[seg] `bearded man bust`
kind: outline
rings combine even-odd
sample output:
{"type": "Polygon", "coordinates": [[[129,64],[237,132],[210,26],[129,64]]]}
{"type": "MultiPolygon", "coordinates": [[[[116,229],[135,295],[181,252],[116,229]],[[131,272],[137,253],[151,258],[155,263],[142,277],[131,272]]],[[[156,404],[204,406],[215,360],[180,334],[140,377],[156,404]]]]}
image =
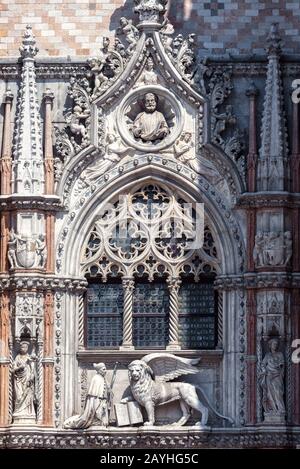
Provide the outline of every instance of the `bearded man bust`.
{"type": "Polygon", "coordinates": [[[153,93],[146,93],[143,100],[144,111],[138,114],[133,123],[132,130],[134,137],[146,143],[148,142],[155,143],[165,138],[170,132],[168,125],[164,116],[161,112],[157,111],[157,104],[158,100],[157,96],[153,93]]]}

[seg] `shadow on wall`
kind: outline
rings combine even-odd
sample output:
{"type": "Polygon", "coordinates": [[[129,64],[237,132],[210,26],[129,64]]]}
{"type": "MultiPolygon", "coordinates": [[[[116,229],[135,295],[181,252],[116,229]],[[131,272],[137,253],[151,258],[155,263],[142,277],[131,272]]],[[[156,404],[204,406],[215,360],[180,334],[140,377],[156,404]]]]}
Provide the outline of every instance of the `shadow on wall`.
{"type": "Polygon", "coordinates": [[[134,18],[138,16],[133,13],[134,0],[125,0],[124,5],[120,7],[115,9],[112,14],[110,19],[109,30],[111,31],[115,31],[120,25],[120,20],[122,17],[126,17],[127,19],[131,19],[135,20],[136,19],[134,18]]]}

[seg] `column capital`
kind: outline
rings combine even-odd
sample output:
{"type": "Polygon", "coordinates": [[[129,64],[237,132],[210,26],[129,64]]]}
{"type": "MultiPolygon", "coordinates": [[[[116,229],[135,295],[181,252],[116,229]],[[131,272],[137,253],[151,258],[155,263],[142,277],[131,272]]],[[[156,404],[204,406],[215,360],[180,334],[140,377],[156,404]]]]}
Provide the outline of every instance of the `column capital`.
{"type": "Polygon", "coordinates": [[[247,89],[245,93],[247,97],[249,97],[253,99],[257,96],[259,95],[259,91],[255,85],[256,84],[252,81],[248,89],[247,89]]]}
{"type": "Polygon", "coordinates": [[[3,99],[3,103],[7,104],[11,104],[13,100],[14,96],[11,90],[8,88],[4,94],[3,99]]]}
{"type": "Polygon", "coordinates": [[[43,94],[43,99],[46,104],[48,103],[52,104],[54,99],[54,95],[53,91],[49,88],[46,88],[45,92],[43,94]]]}
{"type": "Polygon", "coordinates": [[[122,284],[124,289],[132,290],[133,291],[135,286],[135,282],[133,277],[122,277],[122,284]]]}
{"type": "Polygon", "coordinates": [[[167,280],[167,284],[170,291],[174,290],[178,290],[179,289],[182,282],[180,278],[178,277],[169,277],[167,280]]]}

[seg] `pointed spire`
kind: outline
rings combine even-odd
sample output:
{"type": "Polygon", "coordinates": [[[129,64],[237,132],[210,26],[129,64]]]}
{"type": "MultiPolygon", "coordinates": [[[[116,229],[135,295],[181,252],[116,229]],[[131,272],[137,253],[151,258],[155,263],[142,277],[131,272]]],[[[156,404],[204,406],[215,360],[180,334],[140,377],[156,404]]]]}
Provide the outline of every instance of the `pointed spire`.
{"type": "Polygon", "coordinates": [[[18,97],[14,136],[13,157],[13,161],[12,192],[24,195],[31,195],[42,194],[44,190],[43,152],[41,134],[41,125],[37,92],[34,59],[38,51],[31,26],[27,26],[23,36],[22,46],[20,47],[20,51],[23,61],[21,80],[18,97]]]}
{"type": "Polygon", "coordinates": [[[257,187],[258,191],[281,191],[287,189],[289,177],[288,151],[286,121],[284,112],[283,91],[280,66],[281,40],[278,30],[278,24],[274,23],[271,27],[267,40],[268,63],[263,112],[261,134],[261,145],[258,162],[257,187]]]}

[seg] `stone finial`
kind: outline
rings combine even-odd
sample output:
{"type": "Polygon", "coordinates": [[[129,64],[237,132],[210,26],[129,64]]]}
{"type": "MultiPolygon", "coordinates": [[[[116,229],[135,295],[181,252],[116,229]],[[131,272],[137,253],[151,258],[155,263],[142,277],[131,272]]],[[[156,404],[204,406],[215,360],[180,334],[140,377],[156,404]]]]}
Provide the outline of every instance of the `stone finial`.
{"type": "Polygon", "coordinates": [[[269,56],[272,55],[280,55],[281,53],[282,47],[281,49],[282,44],[282,40],[280,36],[279,31],[278,23],[272,23],[269,33],[267,37],[267,43],[266,50],[269,56]]]}
{"type": "Polygon", "coordinates": [[[19,48],[22,58],[25,59],[29,58],[32,59],[37,55],[38,49],[36,46],[35,36],[33,34],[31,25],[27,25],[25,31],[23,35],[22,46],[19,48]]]}
{"type": "Polygon", "coordinates": [[[134,12],[139,14],[139,19],[141,23],[159,23],[160,18],[165,12],[166,8],[167,0],[135,0],[135,6],[133,10],[134,12]]]}

